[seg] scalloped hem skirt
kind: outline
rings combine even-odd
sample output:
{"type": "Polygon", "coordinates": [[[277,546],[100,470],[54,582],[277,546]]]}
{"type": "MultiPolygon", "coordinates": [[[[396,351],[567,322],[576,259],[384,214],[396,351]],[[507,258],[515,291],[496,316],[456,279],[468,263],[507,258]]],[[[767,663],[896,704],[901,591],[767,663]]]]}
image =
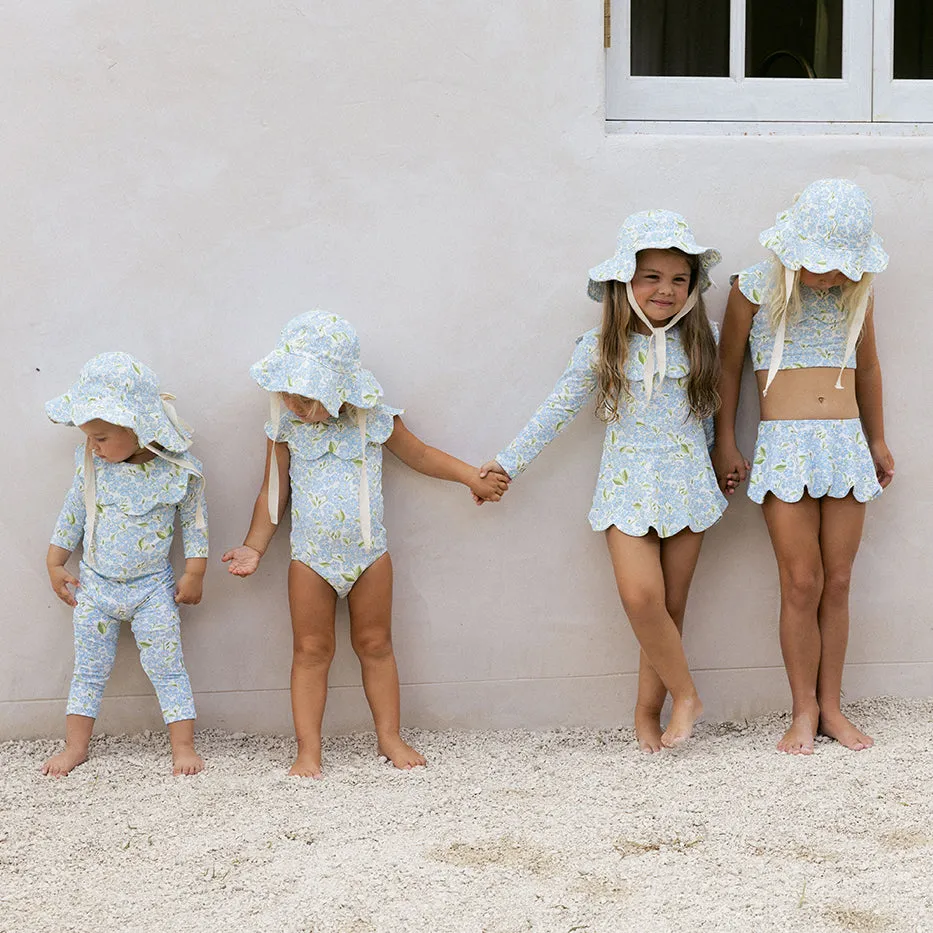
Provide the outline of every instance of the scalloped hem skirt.
{"type": "Polygon", "coordinates": [[[851,491],[858,502],[868,502],[882,493],[860,419],[830,420],[776,420],[760,422],[752,469],[749,480],[748,497],[760,505],[769,491],[785,503],[799,502],[806,492],[811,498],[845,498],[851,491]]]}

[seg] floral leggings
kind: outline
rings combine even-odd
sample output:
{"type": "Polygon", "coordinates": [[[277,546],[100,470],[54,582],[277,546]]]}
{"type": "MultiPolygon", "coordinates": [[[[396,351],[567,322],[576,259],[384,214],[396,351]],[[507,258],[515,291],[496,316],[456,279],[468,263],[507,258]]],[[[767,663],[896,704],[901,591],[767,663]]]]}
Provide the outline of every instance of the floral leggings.
{"type": "Polygon", "coordinates": [[[178,610],[174,600],[175,582],[172,568],[128,581],[114,581],[101,576],[82,562],[77,597],[78,604],[74,611],[75,664],[66,713],[97,718],[102,697],[114,663],[121,622],[129,621],[140,653],[140,661],[155,689],[165,723],[196,718],[190,683],[183,661],[178,610]]]}

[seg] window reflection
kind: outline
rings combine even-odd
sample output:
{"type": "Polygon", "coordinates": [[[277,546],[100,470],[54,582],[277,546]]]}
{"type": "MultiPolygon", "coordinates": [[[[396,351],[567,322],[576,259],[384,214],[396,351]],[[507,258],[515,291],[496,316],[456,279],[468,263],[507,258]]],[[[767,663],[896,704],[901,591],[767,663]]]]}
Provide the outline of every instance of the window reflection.
{"type": "Polygon", "coordinates": [[[746,0],[746,76],[777,78],[842,78],[842,44],[843,0],[782,0],[778,4],[772,0],[746,0]]]}

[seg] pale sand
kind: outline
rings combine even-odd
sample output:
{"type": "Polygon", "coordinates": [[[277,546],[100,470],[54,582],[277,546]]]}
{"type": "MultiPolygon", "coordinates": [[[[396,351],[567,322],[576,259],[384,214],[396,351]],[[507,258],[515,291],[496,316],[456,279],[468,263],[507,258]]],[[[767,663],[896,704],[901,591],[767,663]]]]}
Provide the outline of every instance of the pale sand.
{"type": "Polygon", "coordinates": [[[376,760],[370,735],[327,740],[324,782],[285,777],[294,746],[289,738],[210,732],[199,734],[208,769],[196,778],[171,778],[167,739],[163,734],[96,738],[90,761],[60,781],[40,776],[40,763],[60,745],[44,740],[0,744],[0,933],[268,931],[272,933],[360,933],[364,931],[608,933],[819,931],[933,932],[933,701],[861,701],[847,711],[877,739],[875,748],[856,754],[824,739],[810,758],[785,756],[773,748],[786,720],[775,716],[739,724],[703,725],[688,746],[656,756],[639,754],[630,731],[405,733],[429,757],[429,768],[403,774],[376,760]]]}

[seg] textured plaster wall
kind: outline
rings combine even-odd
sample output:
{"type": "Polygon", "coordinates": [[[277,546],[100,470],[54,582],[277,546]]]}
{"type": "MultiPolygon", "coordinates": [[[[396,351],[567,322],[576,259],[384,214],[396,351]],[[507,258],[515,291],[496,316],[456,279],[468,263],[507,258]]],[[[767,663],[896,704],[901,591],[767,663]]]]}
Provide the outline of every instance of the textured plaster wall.
{"type": "MultiPolygon", "coordinates": [[[[728,273],[763,256],[755,235],[810,179],[848,175],[869,190],[893,261],[877,287],[877,335],[885,374],[887,437],[897,459],[897,482],[870,511],[855,576],[847,694],[928,694],[933,680],[933,636],[927,592],[931,557],[930,327],[924,283],[929,260],[933,142],[921,139],[607,136],[603,125],[602,4],[385,2],[323,4],[300,0],[76,0],[39,4],[17,0],[0,10],[3,207],[0,223],[4,398],[0,688],[0,737],[59,733],[72,660],[69,612],[49,591],[43,562],[48,538],[70,477],[78,431],[48,424],[41,405],[68,386],[87,357],[106,349],[128,349],[152,365],[198,432],[195,450],[208,468],[213,558],[202,605],[184,611],[184,645],[203,726],[287,732],[290,637],[285,591],[287,536],[281,533],[254,579],[234,580],[218,563],[223,549],[242,540],[261,473],[266,398],[246,374],[290,316],[315,306],[342,312],[357,325],[366,363],[420,437],[478,463],[512,437],[559,376],[576,335],[598,322],[598,307],[585,296],[586,270],[612,253],[617,225],[628,212],[653,206],[676,208],[725,256],[709,306],[721,318],[728,273]]],[[[587,413],[527,471],[501,507],[475,508],[465,490],[415,475],[386,455],[386,519],[396,574],[394,630],[408,724],[465,728],[625,723],[630,718],[638,651],[620,608],[602,538],[585,521],[602,443],[600,425],[587,413]]],[[[778,591],[770,548],[759,510],[740,496],[707,537],[688,608],[686,647],[712,717],[736,717],[785,705],[787,696],[776,631],[778,591]]],[[[99,726],[107,732],[159,726],[158,710],[129,638],[124,636],[99,726]]],[[[333,731],[367,727],[368,717],[341,609],[327,725],[333,731]]],[[[754,394],[745,393],[739,437],[748,453],[754,435],[754,394]]]]}

